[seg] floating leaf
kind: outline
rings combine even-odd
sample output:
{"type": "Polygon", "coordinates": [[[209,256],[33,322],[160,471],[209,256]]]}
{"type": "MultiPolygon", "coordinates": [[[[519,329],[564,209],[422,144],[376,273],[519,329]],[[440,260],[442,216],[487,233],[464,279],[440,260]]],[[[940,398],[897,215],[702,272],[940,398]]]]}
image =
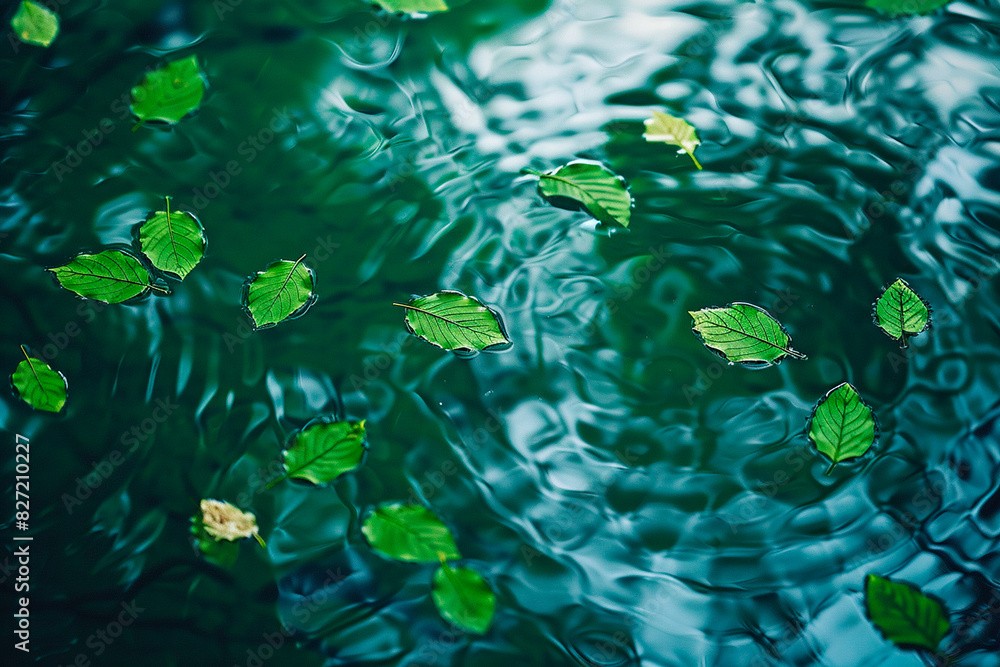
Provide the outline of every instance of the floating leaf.
{"type": "Polygon", "coordinates": [[[790,338],[779,323],[760,307],[745,303],[734,303],[722,308],[715,307],[689,312],[694,321],[694,331],[708,348],[718,351],[729,361],[747,364],[768,364],[777,363],[787,355],[797,359],[807,359],[804,355],[790,348],[790,338]]]}
{"type": "Polygon", "coordinates": [[[24,0],[11,20],[10,25],[21,41],[30,44],[47,47],[53,42],[59,32],[59,19],[57,15],[43,6],[31,0],[24,0]]]}
{"type": "Polygon", "coordinates": [[[78,255],[64,266],[48,269],[55,275],[61,286],[81,296],[109,303],[120,303],[146,293],[151,288],[165,293],[168,291],[151,283],[152,278],[143,264],[134,256],[121,250],[113,249],[91,254],[85,253],[78,255]]]}
{"type": "Polygon", "coordinates": [[[315,287],[315,273],[303,263],[305,254],[296,261],[279,260],[270,264],[265,270],[251,276],[245,284],[242,302],[256,329],[267,328],[288,319],[298,317],[305,313],[316,300],[315,287]]]}
{"type": "Polygon", "coordinates": [[[64,406],[67,398],[68,384],[65,377],[59,372],[54,370],[43,360],[30,356],[26,348],[21,345],[21,350],[26,359],[19,363],[11,377],[12,384],[20,398],[32,408],[52,412],[60,412],[64,406]]]}
{"type": "Polygon", "coordinates": [[[238,507],[227,502],[210,499],[203,499],[200,504],[202,524],[206,533],[215,539],[233,541],[240,538],[253,537],[263,546],[263,542],[259,536],[256,519],[253,513],[241,511],[238,507]]]}
{"type": "Polygon", "coordinates": [[[555,170],[543,173],[528,169],[521,172],[539,177],[537,189],[540,195],[552,205],[569,210],[584,210],[602,223],[611,224],[619,224],[624,227],[628,227],[630,221],[632,201],[624,180],[598,163],[586,161],[574,161],[555,170]]]}
{"type": "Polygon", "coordinates": [[[343,473],[358,468],[366,450],[365,437],[365,421],[359,422],[318,422],[297,433],[290,448],[284,452],[285,474],[268,484],[268,489],[287,477],[307,480],[315,484],[331,482],[343,473]]]}
{"type": "Polygon", "coordinates": [[[899,341],[902,348],[908,347],[907,338],[919,334],[930,326],[930,311],[927,303],[901,279],[897,280],[885,288],[875,304],[875,322],[890,337],[899,341]]]}
{"type": "Polygon", "coordinates": [[[895,16],[917,14],[925,14],[940,8],[950,3],[953,0],[867,0],[867,6],[885,13],[895,16]]]}
{"type": "Polygon", "coordinates": [[[442,558],[448,560],[461,558],[450,531],[431,510],[418,505],[391,504],[379,506],[367,518],[362,527],[362,531],[372,548],[391,558],[412,562],[440,562],[442,558]]]}
{"type": "Polygon", "coordinates": [[[825,474],[830,475],[837,464],[845,460],[861,456],[874,444],[876,435],[876,424],[873,411],[862,399],[853,386],[845,382],[830,390],[817,404],[810,420],[808,435],[816,448],[832,462],[825,474]]]}
{"type": "Polygon", "coordinates": [[[942,639],[949,631],[951,626],[945,609],[939,601],[922,593],[919,589],[909,584],[893,581],[870,573],[865,580],[865,599],[866,611],[871,622],[878,629],[885,639],[903,648],[919,648],[936,651],[942,639]]]}
{"type": "Polygon", "coordinates": [[[463,630],[479,634],[486,634],[492,622],[496,605],[496,597],[486,581],[478,572],[467,568],[451,568],[447,563],[443,563],[434,575],[432,593],[435,605],[443,618],[463,630]]]}
{"type": "Polygon", "coordinates": [[[392,304],[408,310],[405,320],[410,332],[443,349],[464,352],[480,351],[501,346],[509,346],[512,342],[507,338],[500,316],[476,299],[451,290],[413,299],[407,304],[392,304]]]}
{"type": "Polygon", "coordinates": [[[139,85],[133,88],[131,92],[132,98],[131,111],[140,120],[135,129],[147,121],[160,121],[170,124],[176,123],[199,108],[205,89],[205,80],[198,66],[196,57],[192,56],[168,63],[158,69],[148,72],[139,85]]]}
{"type": "Polygon", "coordinates": [[[448,11],[450,7],[442,0],[374,0],[384,9],[392,12],[415,13],[424,13],[448,11]]]}
{"type": "Polygon", "coordinates": [[[139,228],[139,248],[155,268],[183,279],[198,263],[203,257],[206,245],[205,233],[201,224],[193,214],[186,212],[171,211],[169,198],[166,198],[166,211],[156,211],[139,228]]]}
{"type": "Polygon", "coordinates": [[[695,128],[684,120],[658,111],[652,111],[653,116],[644,122],[646,130],[643,136],[648,142],[661,142],[678,147],[691,158],[698,170],[703,169],[694,154],[695,149],[701,142],[697,136],[695,128]]]}

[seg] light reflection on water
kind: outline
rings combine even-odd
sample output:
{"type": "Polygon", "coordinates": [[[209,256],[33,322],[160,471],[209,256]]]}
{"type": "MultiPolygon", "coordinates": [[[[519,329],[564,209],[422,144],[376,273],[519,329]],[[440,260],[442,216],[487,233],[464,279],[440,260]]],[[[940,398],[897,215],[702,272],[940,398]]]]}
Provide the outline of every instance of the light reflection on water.
{"type": "MultiPolygon", "coordinates": [[[[184,405],[70,520],[60,506],[36,518],[53,536],[48,553],[92,559],[91,580],[43,570],[73,600],[129,589],[160,602],[163,618],[213,631],[197,639],[214,659],[233,661],[280,619],[307,641],[306,651],[276,655],[274,664],[327,656],[332,664],[581,665],[916,665],[920,660],[883,642],[864,617],[860,591],[867,571],[907,579],[944,598],[956,624],[1000,590],[996,564],[998,306],[991,279],[998,269],[996,9],[962,2],[932,16],[889,20],[845,3],[604,3],[576,0],[495,8],[475,4],[423,21],[374,21],[373,14],[295,4],[292,19],[245,5],[217,25],[205,8],[141,19],[164,26],[158,49],[196,33],[212,92],[200,114],[171,130],[118,131],[64,183],[45,176],[49,161],[102,117],[133,76],[156,58],[107,46],[91,57],[45,70],[81,91],[74,96],[30,82],[40,114],[18,112],[27,141],[14,141],[5,169],[4,290],[17,311],[7,339],[39,339],[75,320],[84,332],[53,362],[71,378],[71,407],[61,423],[3,408],[5,424],[73,453],[39,480],[41,492],[56,499],[164,395],[184,405]],[[42,271],[81,248],[128,241],[130,227],[168,191],[189,205],[244,140],[287,106],[290,121],[199,214],[209,233],[209,256],[172,296],[85,317],[42,271]],[[453,528],[470,565],[489,575],[501,599],[495,629],[480,641],[448,635],[427,599],[429,571],[377,558],[357,532],[358,515],[378,502],[414,497],[433,506],[453,528]],[[275,460],[289,434],[319,414],[369,420],[372,448],[365,467],[326,490],[288,484],[266,493],[249,482],[275,460]],[[390,302],[440,289],[461,289],[498,308],[515,343],[509,351],[458,360],[405,335],[390,302]],[[687,311],[734,301],[756,302],[778,316],[809,360],[756,371],[725,365],[692,336],[687,311]],[[542,203],[521,167],[550,168],[576,158],[600,159],[628,180],[637,203],[629,232],[609,234],[585,218],[542,203]],[[191,560],[185,538],[191,498],[244,494],[266,531],[270,564],[251,550],[231,577],[198,565],[175,581],[164,574],[191,560]],[[876,409],[883,433],[873,453],[829,476],[802,433],[814,401],[843,379],[853,382],[876,409]],[[245,336],[236,296],[244,277],[277,257],[310,253],[321,299],[303,319],[245,336]],[[902,352],[871,324],[871,304],[882,285],[901,274],[934,304],[935,327],[902,352]],[[699,128],[701,173],[671,149],[642,141],[642,121],[653,107],[683,116],[699,128]],[[221,618],[234,623],[220,642],[221,618]]],[[[995,621],[964,635],[971,665],[997,665],[995,621]]],[[[55,606],[44,611],[61,633],[88,635],[90,622],[55,606]]],[[[116,26],[122,18],[95,11],[93,20],[116,26]]],[[[133,634],[138,645],[164,629],[133,634]]]]}

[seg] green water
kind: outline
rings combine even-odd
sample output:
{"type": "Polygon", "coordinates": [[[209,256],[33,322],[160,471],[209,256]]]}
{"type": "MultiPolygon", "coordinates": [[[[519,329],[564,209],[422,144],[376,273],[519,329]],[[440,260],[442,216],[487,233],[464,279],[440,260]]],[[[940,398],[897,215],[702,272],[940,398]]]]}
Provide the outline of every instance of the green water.
{"type": "MultiPolygon", "coordinates": [[[[19,343],[42,353],[70,382],[67,410],[52,417],[4,395],[4,501],[12,506],[16,433],[31,441],[31,654],[16,653],[6,619],[3,650],[13,664],[178,665],[376,665],[909,666],[931,663],[882,639],[865,617],[861,588],[869,571],[912,582],[946,602],[966,666],[1000,666],[1000,442],[995,428],[1000,390],[1000,306],[993,276],[999,269],[1000,12],[993,2],[959,2],[927,17],[889,19],[850,2],[476,1],[424,20],[397,19],[360,2],[68,2],[58,5],[63,30],[51,48],[0,45],[0,272],[0,356],[9,374],[20,360],[19,343]],[[45,272],[81,251],[131,243],[133,228],[168,195],[203,221],[209,241],[205,259],[169,296],[109,307],[75,298],[45,272]],[[358,523],[379,502],[427,503],[450,525],[467,563],[487,576],[499,598],[493,629],[482,638],[449,630],[427,596],[433,567],[391,562],[370,551],[358,523]],[[502,313],[513,347],[463,360],[407,335],[396,302],[443,288],[475,295],[502,313]],[[761,370],[729,366],[693,337],[688,311],[735,301],[758,303],[780,319],[809,360],[761,370]],[[317,416],[368,421],[370,451],[363,467],[326,488],[287,482],[265,492],[290,435],[317,416]],[[599,160],[626,179],[636,203],[629,230],[610,233],[586,216],[546,205],[520,168],[549,169],[578,158],[599,160]],[[882,433],[871,453],[830,475],[803,433],[817,398],[847,379],[874,407],[882,433]],[[195,53],[210,84],[199,113],[174,126],[133,127],[127,95],[147,67],[195,53]],[[303,255],[317,274],[318,301],[303,317],[252,334],[239,302],[243,280],[273,260],[303,255]],[[223,570],[196,557],[188,521],[205,496],[228,500],[256,513],[267,548],[245,541],[235,567],[223,570]],[[871,323],[872,301],[899,275],[933,304],[934,325],[904,353],[871,323]],[[641,138],[651,108],[682,116],[699,129],[701,172],[683,155],[641,138]],[[130,625],[110,642],[101,637],[124,611],[130,625]]],[[[4,517],[2,558],[13,559],[15,525],[4,517]]]]}

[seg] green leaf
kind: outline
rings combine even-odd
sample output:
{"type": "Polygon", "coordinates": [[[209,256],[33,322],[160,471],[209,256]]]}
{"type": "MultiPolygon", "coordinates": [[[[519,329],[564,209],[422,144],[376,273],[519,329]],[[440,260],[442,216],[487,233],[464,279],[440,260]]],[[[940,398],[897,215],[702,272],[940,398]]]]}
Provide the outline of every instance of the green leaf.
{"type": "Polygon", "coordinates": [[[166,293],[168,290],[152,284],[152,278],[143,264],[134,256],[121,250],[111,249],[92,254],[85,253],[78,255],[64,266],[48,269],[55,275],[61,286],[81,296],[109,303],[120,303],[141,295],[152,289],[166,293]]]}
{"type": "Polygon", "coordinates": [[[901,349],[908,346],[907,338],[921,333],[930,326],[930,311],[927,303],[900,278],[885,288],[875,304],[875,322],[890,338],[900,341],[901,349]]]}
{"type": "Polygon", "coordinates": [[[950,3],[953,0],[867,0],[866,5],[869,7],[894,16],[918,14],[925,14],[940,8],[950,3]]]}
{"type": "Polygon", "coordinates": [[[271,488],[280,481],[288,477],[307,480],[315,484],[331,482],[343,473],[358,468],[366,450],[365,435],[365,421],[360,422],[318,422],[305,428],[297,433],[290,448],[284,452],[285,474],[268,484],[267,488],[271,488]]]}
{"type": "Polygon", "coordinates": [[[257,330],[273,326],[285,320],[303,315],[316,300],[315,287],[315,273],[303,263],[305,254],[296,261],[279,260],[272,263],[264,270],[249,277],[244,289],[242,303],[257,330]]]}
{"type": "Polygon", "coordinates": [[[698,170],[703,169],[694,154],[696,148],[701,142],[697,136],[695,128],[684,120],[658,111],[652,111],[652,117],[644,122],[646,130],[643,136],[648,142],[661,142],[678,147],[691,158],[698,170]]]}
{"type": "Polygon", "coordinates": [[[424,13],[448,11],[450,7],[442,0],[374,0],[384,9],[392,12],[415,13],[424,13]]]}
{"type": "Polygon", "coordinates": [[[392,504],[379,506],[367,518],[362,527],[362,532],[373,549],[391,558],[411,562],[440,562],[442,558],[448,560],[461,558],[450,531],[432,511],[419,505],[392,504]]]}
{"type": "Polygon", "coordinates": [[[19,363],[11,377],[12,384],[20,399],[35,409],[52,412],[60,412],[64,406],[67,398],[68,384],[65,377],[59,372],[51,368],[46,362],[35,357],[30,356],[26,348],[22,345],[21,350],[26,359],[19,363]]]}
{"type": "Polygon", "coordinates": [[[451,290],[413,299],[407,304],[393,303],[407,310],[405,321],[409,330],[421,338],[443,349],[464,352],[479,351],[512,344],[505,333],[502,321],[499,315],[476,299],[451,290]]]}
{"type": "Polygon", "coordinates": [[[463,630],[479,634],[486,634],[492,622],[496,605],[496,597],[483,577],[476,571],[466,568],[451,568],[447,563],[443,563],[434,575],[432,593],[433,600],[442,618],[463,630]]]}
{"type": "Polygon", "coordinates": [[[200,512],[191,518],[192,525],[191,529],[194,547],[205,560],[218,566],[228,568],[234,564],[239,554],[239,542],[222,539],[217,539],[209,534],[205,528],[200,512]]]}
{"type": "Polygon", "coordinates": [[[522,173],[538,176],[539,180],[537,188],[540,195],[552,205],[569,210],[584,210],[596,219],[605,224],[618,224],[627,228],[630,221],[632,201],[624,180],[598,163],[586,161],[574,161],[555,170],[544,173],[524,169],[522,173]]]}
{"type": "Polygon", "coordinates": [[[11,20],[11,27],[21,41],[30,44],[47,47],[53,42],[59,31],[59,20],[58,16],[38,3],[28,0],[24,0],[11,20]]]}
{"type": "Polygon", "coordinates": [[[140,120],[135,129],[148,121],[160,121],[170,124],[176,123],[199,108],[205,89],[205,80],[198,66],[196,57],[192,56],[168,63],[158,69],[148,72],[139,85],[133,88],[131,92],[132,98],[131,111],[140,120]]]}
{"type": "Polygon", "coordinates": [[[193,214],[186,212],[171,211],[169,198],[166,198],[166,211],[156,211],[139,228],[139,248],[155,268],[183,279],[198,263],[203,257],[207,241],[203,227],[199,221],[193,214]]]}
{"type": "Polygon", "coordinates": [[[830,390],[817,404],[810,420],[808,435],[816,448],[832,462],[826,474],[830,475],[837,464],[845,460],[862,456],[874,444],[876,435],[876,424],[873,411],[862,399],[853,386],[845,382],[830,390]]]}
{"type": "Polygon", "coordinates": [[[730,362],[737,362],[745,364],[768,364],[777,363],[786,356],[804,360],[808,357],[790,348],[790,338],[779,323],[760,307],[745,303],[734,303],[722,308],[715,307],[689,312],[694,321],[693,330],[707,347],[720,353],[730,362]]]}
{"type": "Polygon", "coordinates": [[[865,604],[868,617],[884,638],[902,648],[919,648],[936,651],[941,641],[951,628],[946,610],[938,600],[924,594],[917,588],[909,584],[893,581],[870,573],[865,580],[865,604]]]}

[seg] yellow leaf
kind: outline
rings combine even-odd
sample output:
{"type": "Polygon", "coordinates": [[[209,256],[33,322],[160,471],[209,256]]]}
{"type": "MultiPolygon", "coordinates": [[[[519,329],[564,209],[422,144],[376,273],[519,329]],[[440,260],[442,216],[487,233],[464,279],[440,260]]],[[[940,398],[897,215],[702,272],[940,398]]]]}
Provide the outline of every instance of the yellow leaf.
{"type": "Polygon", "coordinates": [[[695,128],[684,120],[658,111],[653,111],[653,116],[645,121],[646,130],[643,136],[649,142],[661,142],[680,147],[682,151],[688,154],[693,161],[698,170],[703,169],[694,155],[695,148],[700,145],[701,141],[697,136],[695,128]]]}

